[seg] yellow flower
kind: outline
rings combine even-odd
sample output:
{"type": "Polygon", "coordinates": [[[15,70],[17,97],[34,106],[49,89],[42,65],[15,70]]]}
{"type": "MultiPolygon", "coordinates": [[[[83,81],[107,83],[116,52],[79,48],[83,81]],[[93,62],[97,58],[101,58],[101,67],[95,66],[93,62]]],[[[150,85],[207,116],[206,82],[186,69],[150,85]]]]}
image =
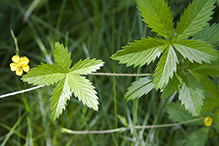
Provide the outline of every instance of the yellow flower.
{"type": "Polygon", "coordinates": [[[211,126],[212,122],[213,121],[211,117],[207,116],[209,117],[205,117],[204,121],[206,126],[211,126]]]}
{"type": "Polygon", "coordinates": [[[11,71],[16,71],[16,75],[21,76],[23,73],[23,71],[27,72],[29,71],[29,67],[28,62],[29,64],[29,59],[26,57],[25,56],[20,58],[18,55],[14,55],[12,58],[13,63],[10,64],[11,71]]]}

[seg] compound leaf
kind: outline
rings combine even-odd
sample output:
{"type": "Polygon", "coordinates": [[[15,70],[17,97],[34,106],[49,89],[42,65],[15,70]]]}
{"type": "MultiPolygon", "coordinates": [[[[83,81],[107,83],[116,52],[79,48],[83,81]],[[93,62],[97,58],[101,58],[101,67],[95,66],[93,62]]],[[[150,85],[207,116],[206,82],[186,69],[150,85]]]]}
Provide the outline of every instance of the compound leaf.
{"type": "Polygon", "coordinates": [[[71,53],[68,53],[68,49],[66,48],[64,48],[63,44],[58,43],[60,42],[55,42],[55,47],[54,54],[55,60],[59,65],[61,67],[66,71],[68,71],[71,65],[71,53]]]}
{"type": "Polygon", "coordinates": [[[133,82],[132,84],[128,89],[128,90],[124,96],[125,96],[125,99],[129,100],[133,100],[137,98],[139,98],[143,95],[145,94],[145,95],[151,91],[154,87],[154,83],[153,85],[152,80],[150,77],[144,77],[146,78],[141,78],[137,81],[133,82]]]}
{"type": "Polygon", "coordinates": [[[99,98],[96,95],[96,91],[94,89],[95,87],[91,85],[92,83],[84,77],[70,73],[69,74],[69,83],[68,81],[70,88],[71,92],[73,92],[76,98],[77,96],[79,100],[79,101],[83,101],[81,102],[86,105],[90,108],[93,108],[94,110],[98,110],[98,104],[99,104],[97,99],[99,98]]]}
{"type": "Polygon", "coordinates": [[[218,46],[219,44],[219,24],[213,23],[215,24],[210,25],[212,26],[208,25],[201,31],[197,34],[196,34],[194,38],[196,39],[200,39],[209,43],[210,44],[215,45],[213,46],[218,46]]]}
{"type": "Polygon", "coordinates": [[[157,65],[157,67],[155,71],[153,83],[155,84],[155,89],[163,88],[169,81],[169,78],[172,78],[174,73],[175,72],[176,72],[178,60],[176,53],[171,45],[169,48],[165,50],[165,51],[157,65]]]}
{"type": "Polygon", "coordinates": [[[183,15],[181,16],[180,21],[181,22],[177,23],[177,27],[175,31],[176,33],[175,39],[178,40],[187,39],[187,38],[196,34],[200,31],[206,26],[208,25],[207,21],[211,20],[211,16],[213,13],[214,6],[215,0],[193,0],[193,2],[189,4],[187,9],[185,10],[183,15]]]}
{"type": "Polygon", "coordinates": [[[53,122],[56,118],[58,118],[61,113],[62,115],[62,112],[65,108],[66,102],[68,98],[69,101],[71,94],[71,93],[68,83],[68,75],[67,75],[61,80],[60,80],[56,87],[55,87],[50,100],[51,104],[51,113],[53,122]]]}
{"type": "Polygon", "coordinates": [[[156,32],[159,35],[164,37],[170,40],[172,39],[173,27],[173,19],[172,14],[170,10],[170,6],[169,8],[168,5],[167,1],[161,0],[136,0],[137,4],[139,5],[138,9],[140,10],[144,22],[147,23],[149,28],[152,28],[152,31],[156,32]]]}
{"type": "Polygon", "coordinates": [[[59,81],[65,75],[64,70],[63,70],[59,67],[55,66],[57,65],[46,63],[48,64],[43,63],[42,64],[30,70],[27,74],[22,77],[22,79],[24,82],[28,82],[28,84],[39,85],[47,85],[47,86],[55,83],[59,81]]]}
{"type": "Polygon", "coordinates": [[[148,64],[155,60],[156,58],[160,56],[161,53],[165,50],[168,45],[168,42],[160,38],[155,38],[150,37],[146,38],[143,38],[140,40],[135,41],[135,43],[129,43],[129,46],[126,46],[122,48],[124,49],[119,51],[111,57],[113,60],[117,60],[121,62],[118,62],[122,64],[127,64],[127,66],[135,65],[134,66],[134,67],[138,66],[142,66],[146,64],[146,63],[148,64]]]}
{"type": "Polygon", "coordinates": [[[204,92],[203,88],[201,84],[193,74],[189,73],[187,73],[185,78],[184,83],[183,83],[181,88],[179,92],[179,99],[180,99],[183,106],[183,103],[185,107],[192,115],[193,116],[198,116],[200,115],[203,104],[203,99],[205,98],[204,96],[204,92]]]}
{"type": "Polygon", "coordinates": [[[81,76],[76,74],[85,74],[90,73],[99,69],[105,63],[100,60],[93,59],[89,59],[81,60],[77,63],[70,69],[71,63],[71,53],[68,53],[67,47],[66,50],[63,45],[56,41],[55,45],[54,56],[59,66],[52,64],[47,63],[47,64],[43,63],[35,68],[31,69],[32,70],[22,77],[23,82],[28,82],[29,84],[38,85],[50,85],[58,82],[57,86],[55,87],[50,100],[51,102],[51,111],[52,119],[54,120],[59,117],[59,116],[65,108],[66,103],[67,99],[70,99],[71,94],[74,93],[75,97],[78,97],[79,101],[81,101],[89,107],[95,109],[93,110],[98,110],[98,98],[96,95],[96,91],[94,90],[94,86],[92,86],[90,81],[81,76]]]}
{"type": "Polygon", "coordinates": [[[90,59],[88,58],[82,61],[83,60],[81,60],[73,65],[73,66],[70,70],[71,73],[78,74],[85,74],[89,73],[94,72],[99,69],[100,69],[101,66],[103,66],[104,62],[100,61],[102,60],[90,59]]]}
{"type": "Polygon", "coordinates": [[[178,41],[175,43],[173,43],[174,47],[181,53],[184,58],[188,58],[189,61],[193,63],[193,60],[201,64],[202,64],[202,61],[209,63],[211,63],[211,61],[217,60],[218,56],[218,52],[214,49],[213,50],[213,46],[199,40],[181,40],[183,41],[178,41]]]}

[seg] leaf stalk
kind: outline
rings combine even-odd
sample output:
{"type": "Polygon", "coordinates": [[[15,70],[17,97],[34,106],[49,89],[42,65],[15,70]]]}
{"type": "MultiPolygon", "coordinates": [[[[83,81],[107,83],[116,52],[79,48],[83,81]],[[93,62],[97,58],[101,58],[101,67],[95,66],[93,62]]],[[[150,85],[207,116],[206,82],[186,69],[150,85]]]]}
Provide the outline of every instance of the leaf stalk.
{"type": "Polygon", "coordinates": [[[204,119],[204,117],[200,117],[200,118],[190,120],[182,122],[169,124],[156,125],[140,126],[124,127],[113,129],[108,130],[92,131],[75,131],[65,128],[61,128],[61,132],[63,133],[76,134],[103,134],[110,133],[119,132],[123,132],[130,129],[143,129],[156,128],[160,128],[169,127],[176,126],[184,124],[186,124],[202,120],[204,119]]]}

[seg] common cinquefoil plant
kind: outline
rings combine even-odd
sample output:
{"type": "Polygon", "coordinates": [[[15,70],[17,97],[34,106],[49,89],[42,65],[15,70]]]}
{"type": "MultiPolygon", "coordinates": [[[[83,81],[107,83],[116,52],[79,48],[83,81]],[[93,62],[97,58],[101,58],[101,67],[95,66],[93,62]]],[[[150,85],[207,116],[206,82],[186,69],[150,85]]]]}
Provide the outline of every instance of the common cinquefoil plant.
{"type": "MultiPolygon", "coordinates": [[[[148,65],[158,57],[159,61],[153,75],[148,77],[142,78],[134,82],[125,95],[125,98],[129,100],[138,98],[154,89],[158,90],[162,92],[161,98],[163,99],[167,98],[175,92],[178,92],[178,98],[192,116],[199,116],[203,110],[206,111],[211,110],[219,106],[218,92],[217,92],[216,87],[208,77],[209,76],[213,77],[219,75],[218,60],[219,56],[218,51],[214,48],[219,45],[219,25],[217,24],[210,25],[208,22],[212,17],[215,1],[216,0],[195,0],[189,4],[187,9],[185,10],[175,28],[171,11],[167,1],[161,0],[135,0],[139,6],[138,8],[144,21],[151,30],[157,34],[157,36],[144,38],[141,39],[129,44],[112,56],[112,60],[117,60],[121,63],[129,66],[133,65],[134,67],[148,65]]],[[[215,114],[218,116],[218,108],[215,114]]],[[[219,124],[219,120],[217,117],[218,122],[219,124]]]]}
{"type": "MultiPolygon", "coordinates": [[[[2,60],[1,67],[7,63],[7,70],[1,69],[3,78],[9,68],[12,72],[4,80],[2,84],[8,92],[18,88],[20,91],[0,95],[0,99],[17,94],[24,93],[14,98],[3,100],[1,106],[4,114],[0,123],[2,136],[1,137],[2,145],[18,143],[29,145],[37,144],[42,145],[69,145],[78,143],[84,145],[109,144],[118,145],[176,145],[195,146],[214,145],[218,138],[219,126],[219,97],[218,86],[219,66],[219,25],[211,20],[214,12],[216,0],[192,0],[180,17],[175,18],[172,12],[167,0],[136,0],[139,16],[129,19],[133,15],[132,4],[125,4],[132,1],[119,0],[115,5],[114,1],[108,4],[106,0],[91,2],[94,7],[86,6],[91,1],[76,1],[68,5],[70,1],[64,0],[61,5],[45,3],[45,13],[41,16],[40,10],[44,8],[36,7],[35,1],[27,11],[27,6],[19,5],[20,1],[12,2],[5,2],[6,6],[12,5],[14,12],[6,10],[13,16],[18,11],[29,15],[29,19],[26,24],[21,26],[13,25],[21,17],[12,17],[12,25],[18,34],[19,28],[23,28],[18,36],[23,50],[19,52],[17,41],[12,30],[12,34],[16,48],[15,53],[11,53],[11,60],[7,62],[8,54],[2,60]],[[69,51],[77,48],[81,43],[86,56],[105,54],[101,60],[93,58],[74,60],[83,51],[79,49],[73,52],[69,51]],[[136,35],[138,30],[142,36],[146,36],[128,44],[116,52],[114,47],[118,46],[136,35]],[[105,70],[113,73],[100,72],[104,64],[104,57],[108,57],[108,51],[112,51],[111,61],[105,70]],[[71,106],[69,101],[75,98],[85,106],[71,106]],[[33,93],[25,93],[46,86],[54,88],[51,92],[43,89],[33,93]],[[111,77],[95,78],[95,84],[93,84],[90,75],[114,76],[112,80],[111,77]],[[65,44],[70,44],[69,49],[60,42],[52,42],[55,38],[65,39],[65,44]],[[137,78],[124,92],[125,84],[130,82],[131,75],[137,78]],[[16,75],[17,84],[7,82],[12,74],[16,75]],[[44,56],[49,63],[42,62],[34,67],[34,60],[44,60],[44,56]],[[137,73],[131,74],[125,72],[130,70],[130,66],[134,68],[138,67],[137,73]],[[77,10],[77,17],[67,20],[72,11],[77,10]],[[115,76],[125,76],[126,82],[117,81],[115,76]],[[128,68],[123,68],[120,74],[115,71],[121,69],[121,65],[114,64],[125,64],[128,68]],[[43,53],[39,56],[32,53],[40,51],[36,47],[37,44],[43,53]],[[129,103],[121,101],[121,93],[129,103]],[[82,137],[69,134],[89,134],[82,137]],[[34,86],[27,89],[20,89],[24,86],[34,86]],[[81,28],[88,25],[93,29],[81,28]],[[62,115],[66,108],[71,110],[62,115]],[[21,97],[24,103],[18,103],[21,97]],[[33,52],[26,51],[34,48],[33,52]],[[51,46],[45,50],[44,46],[51,46]],[[96,92],[95,85],[100,93],[96,92]],[[35,7],[39,12],[34,12],[35,7]],[[29,39],[30,34],[34,39],[29,39]],[[30,30],[28,36],[25,33],[30,30]],[[100,49],[105,51],[99,53],[100,49]],[[51,17],[56,19],[46,19],[51,17]],[[103,99],[99,100],[98,96],[103,99]],[[105,139],[101,139],[104,135],[105,139]],[[9,123],[6,122],[11,119],[9,123]]],[[[6,40],[0,46],[10,51],[10,41],[6,40]]]]}
{"type": "MultiPolygon", "coordinates": [[[[214,24],[210,25],[208,22],[211,18],[213,12],[215,0],[193,0],[183,14],[180,19],[176,24],[176,29],[173,20],[172,13],[166,0],[136,0],[139,10],[144,21],[151,30],[157,34],[157,36],[144,38],[135,41],[114,54],[111,58],[119,61],[119,63],[134,67],[147,65],[159,58],[156,68],[153,73],[145,74],[137,74],[134,76],[146,76],[133,83],[125,94],[125,99],[129,100],[133,100],[147,94],[153,89],[162,92],[161,98],[164,99],[175,93],[178,93],[178,98],[185,107],[184,109],[177,103],[173,103],[167,107],[169,115],[174,119],[177,112],[183,116],[175,120],[181,122],[186,119],[190,120],[195,116],[200,116],[202,113],[212,111],[216,125],[219,127],[219,95],[216,86],[209,77],[213,78],[219,75],[219,56],[218,52],[215,48],[219,45],[219,24],[214,24]]],[[[98,98],[96,94],[95,88],[89,80],[84,77],[86,75],[110,75],[131,76],[133,75],[122,74],[94,73],[103,66],[104,62],[100,60],[90,59],[80,60],[72,66],[71,54],[60,42],[55,42],[55,48],[54,52],[55,64],[43,63],[30,70],[28,65],[29,61],[27,57],[20,58],[17,54],[12,58],[13,62],[10,66],[12,71],[16,71],[17,76],[23,75],[23,70],[28,73],[22,77],[22,81],[41,87],[43,86],[56,85],[52,94],[51,100],[51,112],[53,121],[59,117],[66,105],[67,100],[73,95],[89,107],[98,111],[98,98]]],[[[212,117],[207,116],[204,120],[206,126],[212,126],[212,117]]]]}

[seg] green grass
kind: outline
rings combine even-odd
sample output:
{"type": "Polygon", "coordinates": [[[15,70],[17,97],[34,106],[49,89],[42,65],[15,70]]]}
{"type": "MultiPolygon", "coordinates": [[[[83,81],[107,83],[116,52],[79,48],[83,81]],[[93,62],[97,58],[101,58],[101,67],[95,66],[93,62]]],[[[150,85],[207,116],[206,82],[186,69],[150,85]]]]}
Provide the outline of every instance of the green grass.
{"type": "MultiPolygon", "coordinates": [[[[110,59],[110,56],[122,47],[133,41],[143,37],[156,35],[147,28],[147,26],[142,22],[134,0],[65,0],[56,2],[47,0],[42,0],[30,16],[25,24],[23,20],[24,15],[30,6],[32,1],[12,0],[6,1],[0,0],[0,76],[0,94],[3,94],[32,87],[32,86],[22,82],[10,69],[11,57],[16,53],[15,45],[10,33],[11,28],[17,38],[21,56],[27,56],[30,60],[30,66],[34,67],[42,62],[50,62],[54,60],[53,56],[52,58],[54,41],[59,41],[68,47],[69,51],[72,52],[73,63],[88,57],[100,59],[105,62],[104,67],[98,72],[137,73],[152,73],[155,67],[155,63],[141,68],[126,67],[110,59]]],[[[128,130],[122,133],[100,134],[74,135],[61,132],[60,128],[64,127],[73,130],[81,131],[86,130],[106,130],[125,126],[116,118],[117,114],[125,117],[130,125],[151,125],[173,123],[167,116],[165,105],[173,101],[174,97],[161,101],[160,94],[154,90],[149,94],[134,101],[124,101],[124,95],[126,90],[136,78],[132,77],[88,76],[88,78],[93,82],[98,94],[100,106],[98,112],[90,109],[73,97],[67,102],[67,106],[60,118],[53,122],[50,115],[50,99],[53,88],[52,86],[42,88],[26,93],[4,98],[0,100],[0,141],[1,145],[51,145],[55,146],[64,145],[73,145],[77,146],[98,145],[103,146],[119,145],[123,146],[132,145],[166,146],[175,145],[184,145],[187,137],[201,126],[187,125],[181,125],[172,127],[128,130]]],[[[178,0],[180,1],[169,0],[177,20],[187,4],[188,0],[178,0]]],[[[219,145],[217,141],[218,135],[216,134],[208,140],[207,145],[219,145]]]]}

